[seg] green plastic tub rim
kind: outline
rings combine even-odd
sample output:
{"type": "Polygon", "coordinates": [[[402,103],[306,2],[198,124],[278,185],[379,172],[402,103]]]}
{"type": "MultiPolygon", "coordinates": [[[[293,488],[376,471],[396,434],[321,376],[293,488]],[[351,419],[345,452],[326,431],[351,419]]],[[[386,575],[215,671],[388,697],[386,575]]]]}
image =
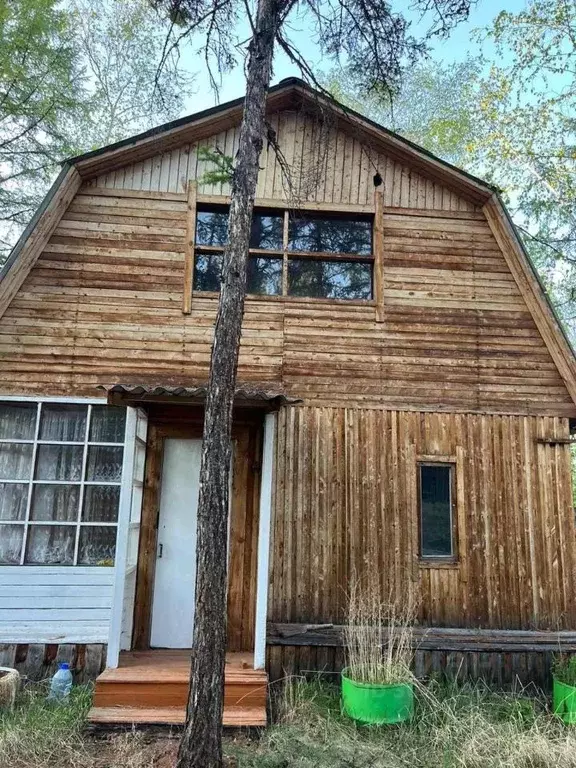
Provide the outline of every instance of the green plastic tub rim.
{"type": "Polygon", "coordinates": [[[576,687],[563,682],[554,676],[553,679],[553,712],[561,718],[565,724],[576,725],[576,687]]]}
{"type": "Polygon", "coordinates": [[[342,670],[342,695],[343,711],[353,719],[366,724],[397,724],[410,719],[413,715],[414,703],[413,685],[412,681],[385,684],[367,683],[355,680],[348,676],[348,668],[342,670]]]}

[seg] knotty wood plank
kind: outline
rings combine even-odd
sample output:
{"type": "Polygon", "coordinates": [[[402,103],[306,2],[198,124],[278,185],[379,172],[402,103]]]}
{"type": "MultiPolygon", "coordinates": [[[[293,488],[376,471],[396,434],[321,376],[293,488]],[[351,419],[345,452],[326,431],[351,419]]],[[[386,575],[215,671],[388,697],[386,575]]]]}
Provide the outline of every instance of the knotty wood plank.
{"type": "Polygon", "coordinates": [[[190,314],[191,310],[194,261],[194,251],[196,224],[197,186],[195,182],[189,180],[187,191],[186,237],[184,255],[184,280],[183,291],[182,312],[185,314],[190,314]]]}

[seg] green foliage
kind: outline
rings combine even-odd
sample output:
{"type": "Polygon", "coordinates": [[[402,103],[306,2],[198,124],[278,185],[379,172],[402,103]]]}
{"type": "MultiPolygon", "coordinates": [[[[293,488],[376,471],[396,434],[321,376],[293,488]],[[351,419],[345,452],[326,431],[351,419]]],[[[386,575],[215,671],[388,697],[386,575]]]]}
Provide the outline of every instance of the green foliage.
{"type": "Polygon", "coordinates": [[[54,173],[56,163],[74,150],[68,130],[82,114],[83,81],[79,60],[77,43],[74,38],[69,16],[55,0],[0,0],[0,219],[7,223],[0,233],[0,241],[9,239],[11,225],[25,224],[41,199],[54,173]]]}
{"type": "Polygon", "coordinates": [[[163,53],[166,34],[147,0],[70,0],[69,8],[82,63],[88,79],[88,91],[83,120],[74,126],[74,136],[78,151],[86,151],[112,143],[178,117],[181,113],[186,99],[191,94],[192,78],[183,71],[176,57],[170,55],[159,72],[158,65],[163,53]]]}
{"type": "Polygon", "coordinates": [[[525,10],[516,14],[502,11],[491,27],[478,36],[494,45],[495,52],[489,72],[480,82],[478,111],[483,130],[475,149],[477,167],[485,168],[490,179],[504,190],[516,222],[522,226],[526,244],[563,317],[575,334],[576,322],[576,147],[575,140],[576,110],[576,4],[570,0],[530,0],[525,10]]]}
{"type": "Polygon", "coordinates": [[[158,72],[166,34],[147,0],[69,0],[65,5],[53,0],[0,0],[0,242],[0,253],[12,244],[18,231],[25,225],[45,194],[63,159],[122,139],[178,117],[191,90],[192,78],[184,72],[176,56],[167,56],[162,70],[158,72]]]}
{"type": "Polygon", "coordinates": [[[576,687],[576,655],[559,655],[554,659],[553,670],[554,676],[561,682],[567,685],[574,686],[576,687]]]}
{"type": "Polygon", "coordinates": [[[231,181],[234,169],[232,157],[224,154],[218,147],[212,148],[201,146],[198,149],[198,158],[202,161],[214,164],[213,168],[205,171],[199,180],[200,184],[212,185],[225,184],[231,181]]]}
{"type": "Polygon", "coordinates": [[[405,73],[400,92],[394,100],[376,95],[360,100],[354,80],[348,71],[333,70],[323,78],[323,83],[336,99],[357,111],[367,115],[372,119],[454,164],[463,167],[468,166],[470,152],[476,141],[478,128],[471,105],[474,101],[481,61],[475,57],[459,63],[449,65],[436,62],[419,64],[405,73]]]}
{"type": "Polygon", "coordinates": [[[72,690],[69,702],[65,704],[50,704],[46,700],[48,686],[36,684],[28,688],[18,697],[14,711],[0,711],[0,768],[57,768],[66,764],[80,768],[90,765],[82,741],[82,732],[91,700],[92,689],[87,686],[75,686],[72,690]]]}

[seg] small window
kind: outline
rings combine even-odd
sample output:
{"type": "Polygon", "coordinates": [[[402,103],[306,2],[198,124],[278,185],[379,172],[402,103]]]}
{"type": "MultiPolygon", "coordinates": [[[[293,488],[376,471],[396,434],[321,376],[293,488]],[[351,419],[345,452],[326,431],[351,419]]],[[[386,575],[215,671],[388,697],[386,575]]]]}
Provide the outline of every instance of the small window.
{"type": "Polygon", "coordinates": [[[422,559],[455,559],[454,537],[453,503],[454,493],[454,464],[444,464],[420,463],[419,468],[420,506],[420,555],[422,559]]]}

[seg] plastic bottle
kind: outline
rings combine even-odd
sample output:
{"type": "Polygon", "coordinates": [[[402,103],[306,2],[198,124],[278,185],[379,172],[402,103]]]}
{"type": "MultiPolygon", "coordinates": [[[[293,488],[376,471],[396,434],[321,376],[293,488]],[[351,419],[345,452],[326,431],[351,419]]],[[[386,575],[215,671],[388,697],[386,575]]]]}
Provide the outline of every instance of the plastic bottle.
{"type": "Polygon", "coordinates": [[[48,697],[48,701],[64,701],[68,699],[72,687],[73,679],[68,663],[59,663],[59,668],[52,678],[50,686],[50,691],[48,697]]]}

